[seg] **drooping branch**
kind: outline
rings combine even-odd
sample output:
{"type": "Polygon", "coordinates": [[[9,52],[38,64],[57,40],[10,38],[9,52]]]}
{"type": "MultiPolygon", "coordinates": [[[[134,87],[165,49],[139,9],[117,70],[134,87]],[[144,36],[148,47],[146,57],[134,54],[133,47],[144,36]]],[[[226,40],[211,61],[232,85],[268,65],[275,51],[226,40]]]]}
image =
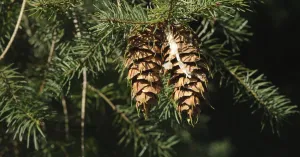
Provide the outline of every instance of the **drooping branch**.
{"type": "MultiPolygon", "coordinates": [[[[225,68],[233,78],[244,91],[238,90],[235,94],[236,100],[245,100],[252,99],[257,106],[253,112],[257,111],[259,108],[264,110],[263,117],[266,117],[273,130],[278,128],[278,127],[283,121],[287,120],[288,116],[295,114],[299,114],[299,111],[297,110],[297,106],[292,104],[290,99],[280,93],[277,87],[274,86],[271,82],[267,80],[263,74],[257,76],[257,70],[251,70],[240,65],[236,62],[232,61],[233,60],[229,61],[222,59],[225,68]]],[[[265,125],[264,120],[262,123],[262,130],[265,125]]],[[[280,130],[276,130],[278,134],[280,130]]]]}
{"type": "Polygon", "coordinates": [[[15,28],[11,38],[10,39],[5,49],[2,53],[0,57],[0,60],[2,60],[8,51],[12,44],[19,28],[22,18],[26,3],[26,0],[23,0],[23,1],[20,12],[15,28]]]}
{"type": "Polygon", "coordinates": [[[1,121],[5,121],[8,127],[7,131],[14,133],[14,139],[18,136],[20,141],[27,137],[27,147],[29,147],[29,142],[31,137],[33,137],[33,142],[36,149],[38,149],[38,138],[37,133],[45,138],[44,134],[41,127],[45,126],[44,125],[44,120],[51,117],[51,113],[49,114],[42,114],[45,113],[49,113],[48,108],[37,99],[33,97],[35,93],[31,92],[33,91],[24,80],[25,79],[21,76],[14,70],[9,69],[9,67],[0,68],[0,95],[1,99],[0,104],[0,115],[1,121]]]}

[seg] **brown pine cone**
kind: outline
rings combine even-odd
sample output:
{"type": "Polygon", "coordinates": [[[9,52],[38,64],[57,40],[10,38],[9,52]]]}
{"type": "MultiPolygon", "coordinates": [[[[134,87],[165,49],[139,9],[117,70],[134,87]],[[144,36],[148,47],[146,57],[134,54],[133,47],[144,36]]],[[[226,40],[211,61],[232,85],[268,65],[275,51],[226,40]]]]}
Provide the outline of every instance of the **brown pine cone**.
{"type": "Polygon", "coordinates": [[[164,35],[162,31],[155,29],[155,26],[150,26],[143,30],[136,31],[129,37],[128,44],[128,50],[126,54],[126,58],[125,65],[129,70],[127,78],[131,81],[132,89],[132,98],[134,98],[136,102],[136,107],[141,109],[145,114],[147,116],[149,112],[151,105],[156,105],[158,101],[157,95],[160,91],[162,86],[161,81],[159,74],[161,70],[162,65],[161,46],[161,36],[164,35]]]}
{"type": "Polygon", "coordinates": [[[168,36],[168,41],[164,43],[162,49],[164,56],[164,64],[163,66],[166,72],[171,74],[171,78],[169,84],[175,85],[174,86],[173,98],[178,104],[177,108],[180,113],[184,113],[184,112],[188,115],[188,119],[193,123],[194,117],[199,115],[201,110],[200,109],[206,97],[205,96],[207,92],[207,76],[209,69],[204,58],[202,58],[196,39],[192,32],[188,30],[181,26],[172,26],[170,30],[171,36],[168,36]]]}

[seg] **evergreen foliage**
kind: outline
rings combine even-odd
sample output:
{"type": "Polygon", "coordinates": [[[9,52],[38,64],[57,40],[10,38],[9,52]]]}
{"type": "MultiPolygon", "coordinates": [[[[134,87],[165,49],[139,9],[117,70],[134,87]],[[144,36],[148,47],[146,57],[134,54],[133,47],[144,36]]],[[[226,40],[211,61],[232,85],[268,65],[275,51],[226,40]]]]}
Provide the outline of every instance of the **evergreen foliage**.
{"type": "MultiPolygon", "coordinates": [[[[95,125],[94,116],[101,113],[107,104],[114,113],[115,121],[111,122],[119,132],[119,144],[133,148],[133,155],[138,156],[158,156],[169,157],[176,154],[173,148],[179,143],[184,141],[183,134],[190,134],[186,131],[187,121],[176,109],[177,104],[172,99],[172,86],[166,85],[171,76],[162,76],[163,87],[158,96],[158,105],[152,108],[148,119],[144,119],[135,106],[130,96],[130,88],[125,76],[128,69],[124,68],[124,57],[129,36],[137,29],[160,24],[180,24],[193,31],[194,35],[198,37],[199,47],[211,67],[211,79],[218,80],[228,88],[233,87],[235,102],[249,102],[254,112],[263,111],[262,128],[266,125],[271,125],[279,134],[279,126],[288,120],[289,116],[299,113],[297,107],[274,86],[264,75],[245,67],[238,59],[240,45],[248,41],[251,34],[247,21],[242,15],[243,12],[252,11],[250,6],[258,1],[250,0],[151,0],[146,1],[130,0],[27,0],[18,34],[4,58],[0,58],[0,128],[1,134],[5,134],[5,139],[11,139],[20,141],[19,145],[33,145],[36,150],[30,156],[55,156],[65,154],[76,156],[78,147],[85,145],[85,156],[99,156],[97,145],[93,138],[87,136],[84,143],[80,144],[77,128],[80,120],[80,110],[83,104],[82,97],[83,71],[87,69],[86,110],[84,122],[88,125],[95,125]],[[24,42],[28,47],[27,58],[19,60],[13,57],[20,55],[17,48],[20,42],[24,42]],[[55,133],[63,130],[55,130],[54,127],[65,127],[65,138],[55,138],[55,133]],[[110,77],[112,82],[104,82],[102,78],[110,77]],[[74,149],[72,153],[68,151],[74,149]]],[[[21,3],[14,0],[5,0],[0,2],[0,55],[11,39],[20,10],[21,3]]],[[[219,156],[216,150],[211,150],[208,156],[219,156]]]]}

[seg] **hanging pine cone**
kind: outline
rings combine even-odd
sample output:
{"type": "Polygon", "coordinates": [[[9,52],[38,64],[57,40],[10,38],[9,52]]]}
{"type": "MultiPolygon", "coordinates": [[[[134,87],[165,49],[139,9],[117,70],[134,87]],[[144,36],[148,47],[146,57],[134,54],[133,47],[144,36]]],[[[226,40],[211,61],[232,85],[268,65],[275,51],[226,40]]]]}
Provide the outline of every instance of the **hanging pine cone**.
{"type": "Polygon", "coordinates": [[[188,120],[193,124],[193,117],[198,117],[200,110],[200,106],[203,104],[207,90],[206,86],[207,82],[207,78],[206,76],[209,70],[205,60],[200,56],[200,52],[196,39],[193,34],[182,26],[172,26],[167,34],[167,42],[163,45],[162,49],[164,56],[164,66],[165,72],[171,73],[171,78],[168,83],[174,85],[173,99],[178,103],[177,109],[181,113],[185,112],[188,116],[188,120]]]}
{"type": "Polygon", "coordinates": [[[142,110],[145,114],[147,116],[150,109],[151,105],[156,105],[158,101],[157,95],[160,91],[162,84],[159,75],[162,66],[161,45],[161,37],[164,33],[159,30],[155,29],[155,26],[151,26],[142,30],[136,31],[129,37],[128,44],[128,50],[126,54],[126,58],[125,65],[129,70],[127,78],[131,81],[132,89],[132,98],[134,98],[136,102],[136,107],[142,110]]]}

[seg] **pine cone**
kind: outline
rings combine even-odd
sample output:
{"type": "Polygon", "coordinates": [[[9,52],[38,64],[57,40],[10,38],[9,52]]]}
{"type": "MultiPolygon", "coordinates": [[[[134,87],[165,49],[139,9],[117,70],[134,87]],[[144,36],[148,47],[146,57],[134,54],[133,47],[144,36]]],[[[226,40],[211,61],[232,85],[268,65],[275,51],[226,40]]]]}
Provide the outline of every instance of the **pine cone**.
{"type": "Polygon", "coordinates": [[[125,65],[129,70],[127,78],[131,81],[132,89],[132,98],[136,100],[136,107],[141,109],[145,114],[147,116],[150,109],[151,105],[156,105],[158,101],[157,95],[160,91],[162,86],[161,81],[159,74],[161,70],[162,64],[161,47],[161,43],[162,39],[160,38],[163,34],[163,32],[156,30],[154,26],[151,26],[141,31],[135,31],[135,33],[129,37],[128,44],[128,50],[126,54],[126,58],[125,65]]]}
{"type": "Polygon", "coordinates": [[[200,51],[195,37],[192,32],[188,30],[181,26],[172,26],[171,30],[167,36],[168,42],[163,44],[162,50],[164,55],[164,66],[165,72],[171,73],[171,78],[168,83],[174,85],[173,99],[178,103],[177,110],[182,113],[185,112],[187,114],[192,123],[193,121],[193,117],[200,115],[200,106],[204,101],[207,90],[206,86],[207,82],[207,78],[206,76],[209,70],[205,60],[200,55],[200,51]]]}

